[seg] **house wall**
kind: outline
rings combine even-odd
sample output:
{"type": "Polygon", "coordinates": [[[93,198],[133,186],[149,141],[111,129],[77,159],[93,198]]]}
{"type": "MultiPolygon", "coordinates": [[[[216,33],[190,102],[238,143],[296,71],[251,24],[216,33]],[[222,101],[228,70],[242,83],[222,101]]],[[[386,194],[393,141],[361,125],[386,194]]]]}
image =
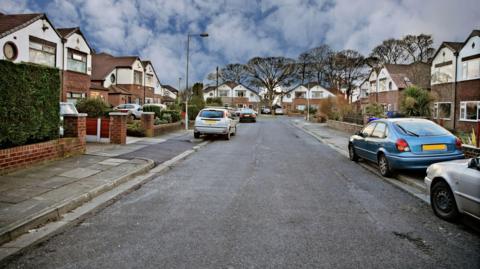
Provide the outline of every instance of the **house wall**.
{"type": "Polygon", "coordinates": [[[400,107],[400,91],[385,91],[383,92],[376,93],[376,92],[369,94],[369,101],[371,104],[376,103],[383,105],[386,105],[388,109],[388,104],[392,105],[391,106],[392,111],[398,111],[400,107]]]}
{"type": "Polygon", "coordinates": [[[89,96],[89,90],[91,83],[90,76],[86,74],[81,73],[72,71],[63,71],[63,87],[61,99],[63,102],[67,101],[67,93],[83,93],[87,96],[89,96]]]}
{"type": "Polygon", "coordinates": [[[431,71],[431,85],[446,83],[455,81],[455,67],[457,59],[456,58],[453,51],[449,47],[444,47],[437,53],[436,57],[432,60],[431,71]],[[439,67],[435,67],[436,65],[449,62],[451,60],[451,64],[444,66],[439,67]]]}
{"type": "Polygon", "coordinates": [[[397,86],[391,78],[390,74],[389,73],[386,68],[382,68],[379,73],[376,82],[376,86],[378,90],[378,92],[393,91],[398,91],[398,87],[397,86]],[[384,81],[384,84],[382,84],[382,81],[384,81]]]}
{"type": "MultiPolygon", "coordinates": [[[[463,63],[462,58],[474,55],[480,54],[480,37],[476,36],[470,38],[459,52],[457,70],[457,79],[460,81],[469,80],[473,78],[470,78],[464,79],[463,72],[463,63]],[[471,47],[474,42],[475,44],[474,48],[471,47]]],[[[478,77],[472,79],[479,79],[480,77],[479,75],[478,77]]]]}
{"type": "MultiPolygon", "coordinates": [[[[119,106],[117,105],[128,103],[128,98],[129,96],[121,94],[108,94],[108,101],[110,105],[115,106],[119,106]]],[[[133,97],[132,98],[133,100],[133,97]]]]}
{"type": "Polygon", "coordinates": [[[453,122],[456,117],[454,116],[453,109],[454,104],[453,103],[455,96],[455,83],[445,83],[441,84],[436,84],[432,85],[431,92],[434,98],[434,103],[441,102],[451,102],[452,104],[451,120],[439,119],[436,118],[436,115],[433,115],[433,119],[434,121],[448,129],[452,130],[454,128],[453,123],[453,122]]]}
{"type": "Polygon", "coordinates": [[[457,83],[457,100],[455,108],[455,118],[457,121],[455,128],[456,131],[471,132],[473,127],[478,134],[478,122],[468,121],[464,121],[460,120],[460,101],[480,101],[480,78],[475,80],[461,81],[457,83]]]}
{"type": "Polygon", "coordinates": [[[89,95],[87,95],[91,98],[99,98],[107,102],[109,101],[109,96],[108,91],[92,89],[89,90],[89,95]]]}
{"type": "MultiPolygon", "coordinates": [[[[63,68],[63,50],[61,38],[54,29],[52,25],[49,24],[47,20],[39,19],[26,27],[21,29],[6,36],[0,39],[0,48],[3,48],[4,44],[9,41],[14,43],[17,46],[18,52],[17,58],[13,62],[17,63],[24,62],[29,62],[29,36],[33,36],[42,39],[55,43],[56,43],[56,63],[55,67],[61,69],[63,68]],[[48,29],[42,30],[44,23],[48,26],[48,29]]],[[[5,60],[5,57],[2,50],[0,54],[0,59],[5,60]]]]}

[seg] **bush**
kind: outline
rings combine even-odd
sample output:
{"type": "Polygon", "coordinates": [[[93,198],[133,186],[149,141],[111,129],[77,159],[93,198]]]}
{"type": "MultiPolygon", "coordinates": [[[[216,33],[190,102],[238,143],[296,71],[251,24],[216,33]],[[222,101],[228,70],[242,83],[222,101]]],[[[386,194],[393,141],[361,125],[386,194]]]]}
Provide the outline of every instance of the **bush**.
{"type": "Polygon", "coordinates": [[[80,100],[76,103],[76,107],[79,113],[87,113],[88,117],[91,117],[96,118],[104,116],[109,112],[111,111],[110,107],[102,100],[98,98],[88,98],[86,99],[82,99],[80,100]]]}
{"type": "Polygon", "coordinates": [[[166,124],[170,122],[168,120],[156,118],[154,122],[154,125],[157,125],[166,124]]]}
{"type": "Polygon", "coordinates": [[[160,119],[166,119],[167,116],[164,115],[170,115],[171,119],[170,123],[171,122],[176,122],[180,121],[181,117],[179,112],[175,110],[162,110],[160,114],[160,119]]]}
{"type": "Polygon", "coordinates": [[[221,97],[208,97],[206,100],[206,104],[210,106],[223,106],[223,103],[221,97]]]}
{"type": "Polygon", "coordinates": [[[433,100],[432,95],[427,90],[423,89],[413,86],[412,86],[405,89],[401,97],[401,101],[400,110],[404,115],[408,116],[425,117],[429,117],[431,113],[430,109],[430,105],[433,100]]]}
{"type": "Polygon", "coordinates": [[[136,121],[132,121],[134,122],[130,124],[127,124],[127,135],[129,136],[140,137],[144,137],[145,135],[145,130],[142,125],[141,122],[142,121],[137,120],[136,121]]]}
{"type": "Polygon", "coordinates": [[[377,117],[382,117],[384,114],[384,109],[382,105],[375,103],[371,104],[370,104],[365,107],[366,113],[368,116],[377,117]]]}
{"type": "Polygon", "coordinates": [[[0,148],[5,148],[45,141],[58,138],[59,134],[60,114],[59,100],[60,92],[60,74],[58,69],[30,64],[15,64],[8,61],[0,60],[0,148]]]}
{"type": "Polygon", "coordinates": [[[168,122],[166,123],[170,123],[172,122],[172,118],[171,114],[163,114],[161,120],[168,122]]]}
{"type": "Polygon", "coordinates": [[[144,105],[143,108],[143,112],[154,112],[156,117],[160,118],[162,109],[160,106],[156,105],[144,105]]]}
{"type": "Polygon", "coordinates": [[[312,106],[310,106],[308,112],[309,110],[309,114],[316,114],[317,112],[317,108],[316,108],[312,106]]]}
{"type": "Polygon", "coordinates": [[[189,105],[188,108],[188,116],[189,120],[195,120],[195,119],[199,112],[202,108],[200,108],[194,105],[189,105]]]}

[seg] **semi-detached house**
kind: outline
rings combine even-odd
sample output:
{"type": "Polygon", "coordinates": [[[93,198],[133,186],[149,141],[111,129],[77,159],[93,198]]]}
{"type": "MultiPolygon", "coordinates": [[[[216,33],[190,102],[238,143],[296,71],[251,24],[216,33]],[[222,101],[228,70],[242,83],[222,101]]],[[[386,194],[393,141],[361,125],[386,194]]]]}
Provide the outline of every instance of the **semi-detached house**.
{"type": "Polygon", "coordinates": [[[223,104],[228,106],[240,108],[250,108],[255,110],[259,110],[260,97],[257,92],[241,84],[235,83],[237,82],[227,81],[218,86],[219,87],[213,86],[207,87],[203,89],[205,102],[209,98],[214,98],[218,97],[221,98],[223,104]]]}

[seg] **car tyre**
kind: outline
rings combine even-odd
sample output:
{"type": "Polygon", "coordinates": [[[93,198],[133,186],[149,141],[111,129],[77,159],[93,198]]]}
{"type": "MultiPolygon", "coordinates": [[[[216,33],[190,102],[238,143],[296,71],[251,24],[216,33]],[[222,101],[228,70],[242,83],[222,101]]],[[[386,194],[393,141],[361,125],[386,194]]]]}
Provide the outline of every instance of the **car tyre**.
{"type": "Polygon", "coordinates": [[[453,193],[450,188],[448,184],[444,181],[440,181],[436,183],[431,187],[431,197],[430,195],[431,202],[431,206],[435,214],[436,215],[441,218],[448,221],[453,221],[457,219],[459,215],[459,213],[453,193]]]}
{"type": "Polygon", "coordinates": [[[196,139],[200,138],[200,133],[198,132],[194,132],[194,138],[196,139]]]}
{"type": "Polygon", "coordinates": [[[231,136],[235,136],[236,134],[236,130],[237,130],[235,126],[234,130],[235,131],[231,133],[231,136]]]}
{"type": "Polygon", "coordinates": [[[226,135],[225,133],[225,140],[230,140],[231,136],[231,131],[230,129],[227,133],[226,135]]]}
{"type": "Polygon", "coordinates": [[[380,154],[378,158],[378,165],[380,174],[385,177],[389,177],[393,175],[392,170],[389,164],[388,160],[384,154],[380,154]]]}
{"type": "Polygon", "coordinates": [[[349,158],[351,161],[358,162],[359,158],[355,151],[354,147],[351,143],[348,148],[349,150],[349,158]]]}

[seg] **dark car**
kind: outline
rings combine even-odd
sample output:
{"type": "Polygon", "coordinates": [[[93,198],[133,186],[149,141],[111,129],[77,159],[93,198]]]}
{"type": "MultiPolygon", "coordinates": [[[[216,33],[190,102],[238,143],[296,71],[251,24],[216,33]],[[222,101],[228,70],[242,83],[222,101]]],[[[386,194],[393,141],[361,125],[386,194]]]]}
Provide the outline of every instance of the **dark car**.
{"type": "Polygon", "coordinates": [[[378,163],[380,173],[384,176],[388,176],[392,174],[394,170],[409,169],[426,169],[430,164],[464,158],[461,140],[454,136],[447,130],[431,121],[423,119],[407,118],[396,118],[392,119],[383,119],[372,121],[359,132],[350,137],[348,146],[349,156],[352,161],[356,161],[361,158],[378,163]]]}
{"type": "Polygon", "coordinates": [[[255,111],[251,109],[244,109],[240,111],[239,116],[239,121],[242,122],[248,121],[252,122],[256,122],[256,116],[257,116],[255,111]]]}

